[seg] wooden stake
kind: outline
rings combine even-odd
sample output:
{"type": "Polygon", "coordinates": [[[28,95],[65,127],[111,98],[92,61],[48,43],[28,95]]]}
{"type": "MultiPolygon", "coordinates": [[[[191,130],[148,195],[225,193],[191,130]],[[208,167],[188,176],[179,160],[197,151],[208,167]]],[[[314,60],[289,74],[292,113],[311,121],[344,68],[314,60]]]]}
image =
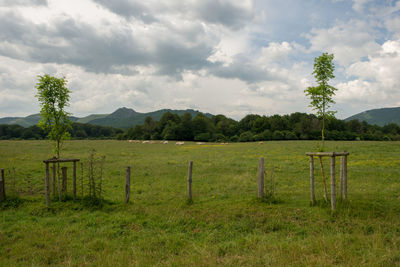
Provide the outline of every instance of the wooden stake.
{"type": "Polygon", "coordinates": [[[315,199],[314,182],[314,160],[313,156],[310,156],[310,185],[311,197],[311,201],[312,205],[315,205],[316,200],[315,199]]]}
{"type": "Polygon", "coordinates": [[[344,197],[343,198],[344,193],[343,189],[344,183],[344,156],[340,157],[340,175],[339,192],[339,196],[342,200],[344,197]]]}
{"type": "Polygon", "coordinates": [[[50,205],[50,193],[49,176],[49,163],[45,163],[46,167],[45,179],[45,183],[46,199],[46,206],[49,207],[50,205]]]}
{"type": "Polygon", "coordinates": [[[73,165],[73,199],[75,202],[76,198],[76,163],[74,160],[73,165]]]}
{"type": "Polygon", "coordinates": [[[188,198],[191,202],[192,200],[192,175],[193,161],[191,161],[189,162],[188,173],[187,184],[188,194],[188,198]]]}
{"type": "Polygon", "coordinates": [[[2,201],[6,199],[5,186],[5,179],[4,170],[2,167],[1,171],[1,175],[0,188],[0,201],[2,201]]]}
{"type": "Polygon", "coordinates": [[[331,159],[331,209],[334,211],[336,208],[336,190],[335,173],[335,156],[332,156],[331,159]]]}
{"type": "Polygon", "coordinates": [[[59,201],[63,200],[62,199],[61,192],[60,177],[60,169],[59,162],[57,162],[57,177],[58,191],[59,201]]]}
{"type": "Polygon", "coordinates": [[[264,159],[262,156],[259,160],[258,173],[258,180],[257,178],[258,184],[258,198],[263,198],[264,196],[264,159]]]}
{"type": "Polygon", "coordinates": [[[62,192],[66,193],[67,191],[67,167],[63,167],[61,168],[62,170],[62,192]]]}
{"type": "Polygon", "coordinates": [[[130,166],[128,166],[126,170],[126,188],[125,186],[126,196],[125,203],[128,203],[130,198],[130,166]]]}
{"type": "Polygon", "coordinates": [[[319,155],[319,159],[321,171],[323,177],[324,193],[324,198],[327,203],[328,201],[327,196],[327,192],[326,179],[325,175],[322,161],[322,157],[320,156],[319,155]]]}
{"type": "Polygon", "coordinates": [[[53,175],[52,184],[53,195],[55,198],[56,194],[56,165],[57,164],[53,163],[52,168],[53,175]]]}
{"type": "Polygon", "coordinates": [[[343,159],[343,200],[347,200],[347,155],[345,155],[343,159]]]}

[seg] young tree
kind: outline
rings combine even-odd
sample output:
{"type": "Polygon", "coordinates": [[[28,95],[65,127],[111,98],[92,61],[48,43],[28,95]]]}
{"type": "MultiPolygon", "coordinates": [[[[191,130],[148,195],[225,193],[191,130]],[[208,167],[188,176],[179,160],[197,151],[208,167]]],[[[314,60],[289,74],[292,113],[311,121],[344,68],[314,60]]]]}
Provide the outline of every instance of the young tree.
{"type": "Polygon", "coordinates": [[[322,121],[321,134],[322,144],[322,148],[324,147],[325,133],[325,122],[328,117],[334,115],[335,111],[329,111],[331,104],[335,103],[332,97],[337,89],[327,83],[331,79],[335,78],[333,73],[335,68],[333,62],[334,56],[333,54],[323,53],[322,55],[314,59],[314,69],[313,74],[319,86],[309,87],[304,91],[309,98],[310,96],[311,102],[309,106],[316,110],[318,115],[322,121]]]}
{"type": "Polygon", "coordinates": [[[41,118],[39,125],[48,135],[47,135],[49,139],[56,141],[55,148],[55,152],[58,158],[60,158],[60,153],[62,142],[62,140],[70,138],[67,130],[71,127],[71,122],[69,118],[69,113],[64,110],[69,104],[69,91],[66,86],[67,82],[65,78],[56,78],[47,74],[43,76],[38,76],[39,80],[35,87],[38,91],[36,96],[40,104],[41,108],[40,114],[41,118]]]}

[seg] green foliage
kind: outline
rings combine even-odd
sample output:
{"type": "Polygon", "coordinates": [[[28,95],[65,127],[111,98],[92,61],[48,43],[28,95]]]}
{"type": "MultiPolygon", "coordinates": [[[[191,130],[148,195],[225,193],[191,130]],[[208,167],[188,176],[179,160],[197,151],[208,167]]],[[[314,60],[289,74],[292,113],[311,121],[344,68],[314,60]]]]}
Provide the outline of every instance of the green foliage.
{"type": "Polygon", "coordinates": [[[333,97],[337,89],[327,83],[329,80],[335,77],[333,73],[335,68],[333,62],[334,56],[333,54],[323,53],[322,55],[314,59],[314,69],[313,74],[319,86],[309,87],[304,91],[308,97],[309,96],[311,100],[310,107],[316,110],[317,114],[322,120],[321,136],[322,140],[322,147],[324,147],[324,143],[325,137],[324,133],[325,129],[325,120],[329,117],[333,117],[335,113],[334,111],[329,111],[329,109],[334,102],[333,97]]]}
{"type": "Polygon", "coordinates": [[[48,138],[55,141],[55,152],[58,158],[60,157],[60,153],[62,141],[70,137],[68,130],[71,126],[71,122],[69,118],[69,113],[64,110],[69,104],[69,94],[70,92],[66,86],[67,82],[65,78],[58,78],[50,76],[47,74],[43,76],[38,76],[39,80],[36,85],[37,93],[36,98],[37,96],[41,109],[40,113],[41,119],[38,125],[47,133],[48,138]]]}

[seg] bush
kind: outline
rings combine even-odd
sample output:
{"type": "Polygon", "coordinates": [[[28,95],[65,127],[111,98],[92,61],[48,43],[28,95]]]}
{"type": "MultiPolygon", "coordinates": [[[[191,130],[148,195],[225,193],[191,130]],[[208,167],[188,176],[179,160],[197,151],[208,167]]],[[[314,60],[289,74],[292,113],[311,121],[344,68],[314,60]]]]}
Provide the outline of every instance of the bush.
{"type": "Polygon", "coordinates": [[[296,140],[298,139],[295,133],[294,133],[290,131],[286,130],[287,131],[283,131],[284,135],[285,135],[285,139],[288,140],[296,140]]]}
{"type": "Polygon", "coordinates": [[[240,135],[239,140],[241,142],[250,142],[254,140],[254,138],[252,132],[248,131],[244,132],[240,135]]]}
{"type": "Polygon", "coordinates": [[[285,137],[284,133],[281,131],[278,130],[274,131],[272,138],[274,140],[283,140],[285,137]]]}
{"type": "Polygon", "coordinates": [[[239,140],[239,136],[237,135],[235,135],[231,137],[230,140],[232,142],[238,142],[239,140]]]}
{"type": "Polygon", "coordinates": [[[197,135],[194,138],[195,141],[211,141],[211,137],[210,133],[201,133],[197,135]]]}

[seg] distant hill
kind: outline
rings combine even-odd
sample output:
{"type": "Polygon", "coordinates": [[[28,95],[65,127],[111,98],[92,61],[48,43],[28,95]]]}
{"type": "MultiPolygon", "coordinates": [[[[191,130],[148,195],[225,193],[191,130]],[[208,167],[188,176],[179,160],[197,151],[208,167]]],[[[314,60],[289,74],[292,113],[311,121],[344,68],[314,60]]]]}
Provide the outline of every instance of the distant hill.
{"type": "Polygon", "coordinates": [[[395,107],[397,108],[385,108],[368,110],[357,114],[347,118],[344,120],[347,121],[354,120],[365,121],[370,124],[375,124],[379,126],[383,126],[390,123],[395,123],[399,125],[400,125],[400,107],[395,107]]]}
{"type": "MultiPolygon", "coordinates": [[[[164,109],[152,112],[144,113],[137,112],[129,108],[124,107],[118,109],[110,114],[94,114],[84,117],[80,118],[76,117],[70,117],[72,121],[80,123],[87,123],[95,125],[105,126],[109,126],[117,128],[127,128],[132,127],[139,124],[143,124],[147,115],[158,121],[164,113],[169,112],[176,114],[180,116],[187,112],[191,114],[193,118],[195,116],[201,112],[194,110],[190,109],[184,110],[178,110],[164,109]]],[[[26,117],[10,117],[0,118],[0,124],[15,124],[20,125],[24,127],[28,127],[34,125],[38,123],[40,119],[40,114],[34,114],[26,117]]],[[[206,116],[211,117],[213,114],[205,113],[206,116]]]]}
{"type": "MultiPolygon", "coordinates": [[[[139,124],[139,125],[144,123],[146,117],[150,116],[157,121],[161,118],[164,113],[169,112],[176,114],[180,116],[187,112],[191,114],[193,118],[195,116],[201,112],[190,109],[184,110],[177,110],[165,109],[147,113],[141,113],[137,112],[132,109],[125,108],[121,108],[108,115],[102,118],[98,118],[90,121],[88,123],[96,125],[107,126],[111,126],[117,128],[127,128],[132,127],[139,124]]],[[[207,113],[204,115],[211,117],[212,114],[207,113]]]]}

